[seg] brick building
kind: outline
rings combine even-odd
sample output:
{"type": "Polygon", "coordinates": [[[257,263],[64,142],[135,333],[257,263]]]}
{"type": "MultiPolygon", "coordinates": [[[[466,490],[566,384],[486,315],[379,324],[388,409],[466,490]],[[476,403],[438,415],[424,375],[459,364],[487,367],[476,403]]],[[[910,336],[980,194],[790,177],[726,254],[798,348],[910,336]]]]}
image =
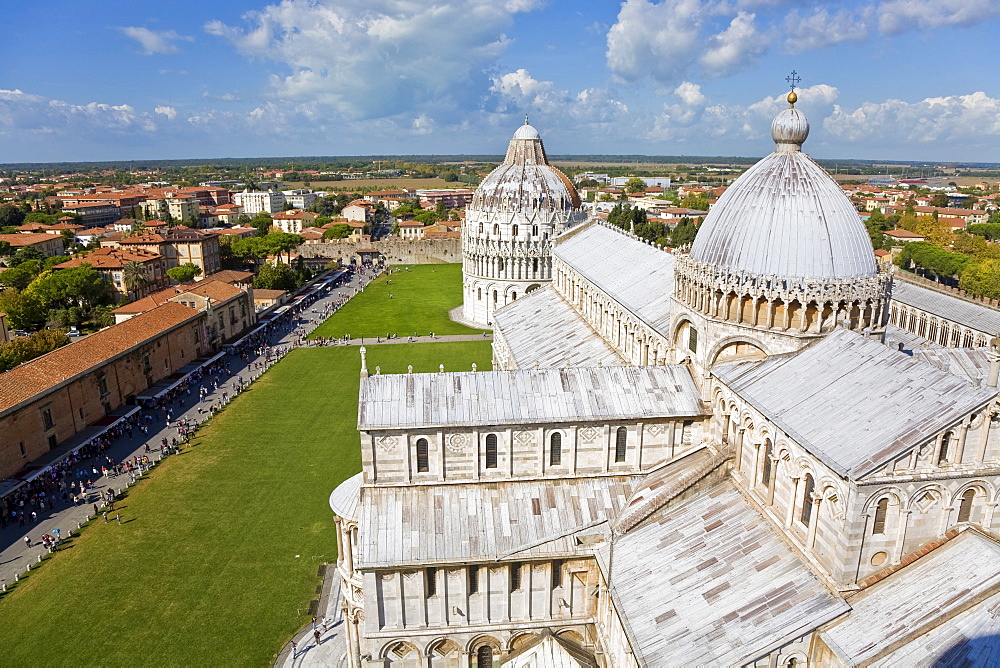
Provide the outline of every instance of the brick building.
{"type": "Polygon", "coordinates": [[[120,406],[134,402],[138,394],[210,351],[205,325],[206,314],[186,306],[171,302],[58,349],[0,374],[0,478],[7,477],[120,406]]]}
{"type": "Polygon", "coordinates": [[[140,299],[169,285],[170,280],[166,272],[167,268],[166,259],[160,254],[140,248],[131,249],[117,248],[99,248],[85,255],[79,255],[68,261],[55,265],[54,269],[69,269],[88,264],[105,277],[116,293],[134,299],[140,299]],[[136,291],[128,291],[125,281],[125,266],[130,262],[138,262],[143,266],[147,284],[136,291]]]}

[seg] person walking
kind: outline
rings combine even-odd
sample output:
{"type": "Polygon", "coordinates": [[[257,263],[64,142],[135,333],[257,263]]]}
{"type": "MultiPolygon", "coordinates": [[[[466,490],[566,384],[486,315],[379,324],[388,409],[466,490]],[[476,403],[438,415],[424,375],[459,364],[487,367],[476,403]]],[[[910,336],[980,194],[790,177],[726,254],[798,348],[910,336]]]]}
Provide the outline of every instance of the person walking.
{"type": "Polygon", "coordinates": [[[29,536],[25,535],[23,539],[25,543],[27,548],[31,548],[31,540],[29,536]]]}
{"type": "Polygon", "coordinates": [[[317,646],[322,644],[321,635],[319,630],[315,629],[313,632],[313,635],[316,642],[317,646]]]}

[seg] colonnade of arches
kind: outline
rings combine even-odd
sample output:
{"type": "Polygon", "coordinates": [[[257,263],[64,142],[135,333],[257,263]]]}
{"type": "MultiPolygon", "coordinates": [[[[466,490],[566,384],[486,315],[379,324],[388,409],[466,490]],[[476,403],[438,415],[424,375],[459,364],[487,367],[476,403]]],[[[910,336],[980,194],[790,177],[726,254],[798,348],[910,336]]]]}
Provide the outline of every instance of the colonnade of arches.
{"type": "Polygon", "coordinates": [[[546,281],[551,280],[552,272],[552,256],[545,255],[530,257],[490,256],[467,252],[463,255],[463,270],[465,275],[500,280],[533,280],[546,281]]]}
{"type": "Polygon", "coordinates": [[[968,327],[899,302],[893,301],[890,306],[889,323],[906,331],[915,334],[947,348],[957,348],[982,347],[989,344],[990,337],[985,333],[974,330],[968,327]]]}
{"type": "Polygon", "coordinates": [[[675,295],[691,308],[706,316],[734,323],[784,331],[797,331],[804,334],[818,334],[831,331],[845,320],[849,322],[851,330],[859,330],[881,324],[882,301],[877,299],[808,300],[790,296],[776,297],[726,291],[700,283],[678,272],[675,278],[675,295]]]}
{"type": "Polygon", "coordinates": [[[666,363],[670,347],[666,339],[650,328],[641,320],[592,284],[578,275],[562,262],[558,262],[555,271],[555,287],[592,328],[596,331],[628,361],[637,365],[661,365],[666,363]]]}
{"type": "MultiPolygon", "coordinates": [[[[383,645],[379,653],[379,658],[394,666],[401,668],[423,668],[427,666],[455,668],[494,668],[495,662],[501,661],[507,655],[522,650],[542,637],[536,633],[526,632],[511,637],[508,641],[504,642],[494,635],[481,634],[462,644],[451,638],[434,638],[423,644],[411,639],[399,639],[391,640],[383,645]]],[[[584,646],[584,636],[575,629],[559,630],[555,635],[578,646],[584,646]]]]}

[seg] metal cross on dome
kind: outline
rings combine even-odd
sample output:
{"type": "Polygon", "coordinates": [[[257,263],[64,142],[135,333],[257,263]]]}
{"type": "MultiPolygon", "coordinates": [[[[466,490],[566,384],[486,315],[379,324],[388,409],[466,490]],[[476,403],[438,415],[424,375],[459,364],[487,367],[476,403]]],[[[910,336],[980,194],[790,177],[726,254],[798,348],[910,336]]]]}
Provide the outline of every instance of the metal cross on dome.
{"type": "Polygon", "coordinates": [[[797,73],[794,69],[785,81],[789,83],[792,90],[801,82],[801,78],[797,74],[797,73]]]}

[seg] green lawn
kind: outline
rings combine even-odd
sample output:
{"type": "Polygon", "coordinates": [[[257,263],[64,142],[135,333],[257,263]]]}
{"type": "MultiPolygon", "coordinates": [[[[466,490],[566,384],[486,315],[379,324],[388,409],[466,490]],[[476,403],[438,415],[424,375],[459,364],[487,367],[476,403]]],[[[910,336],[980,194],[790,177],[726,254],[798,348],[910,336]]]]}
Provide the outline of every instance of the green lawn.
{"type": "MultiPolygon", "coordinates": [[[[201,431],[190,449],[169,459],[137,484],[120,506],[124,524],[96,522],[0,601],[0,666],[54,665],[109,666],[145,665],[264,666],[308,619],[310,602],[316,598],[319,565],[335,559],[336,540],[327,497],[337,484],[360,470],[359,438],[356,429],[360,358],[357,346],[296,350],[267,373],[201,431]]],[[[368,346],[368,368],[380,365],[383,373],[405,373],[408,363],[417,371],[435,371],[442,362],[450,369],[490,368],[490,345],[486,342],[368,346]]]]}
{"type": "Polygon", "coordinates": [[[432,265],[410,265],[389,276],[383,275],[367,286],[364,291],[351,299],[346,305],[313,331],[311,338],[322,337],[340,338],[346,334],[354,338],[384,336],[389,333],[404,337],[415,333],[423,337],[432,332],[436,334],[481,334],[482,330],[472,329],[449,320],[448,311],[462,304],[462,280],[460,264],[436,264],[432,265]]]}

